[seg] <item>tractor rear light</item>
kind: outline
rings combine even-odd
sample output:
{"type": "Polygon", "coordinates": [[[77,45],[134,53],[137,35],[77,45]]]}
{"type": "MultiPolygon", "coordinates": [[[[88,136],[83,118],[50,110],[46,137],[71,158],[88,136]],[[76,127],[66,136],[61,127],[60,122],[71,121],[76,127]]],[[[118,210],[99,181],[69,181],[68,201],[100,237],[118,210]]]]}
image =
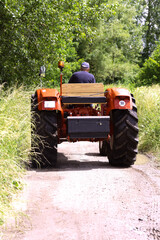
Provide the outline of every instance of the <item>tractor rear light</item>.
{"type": "Polygon", "coordinates": [[[124,100],[120,100],[122,101],[119,101],[119,105],[122,107],[123,107],[127,104],[126,103],[124,100]]]}
{"type": "Polygon", "coordinates": [[[44,108],[55,108],[56,104],[56,102],[54,101],[44,101],[44,108]]]}

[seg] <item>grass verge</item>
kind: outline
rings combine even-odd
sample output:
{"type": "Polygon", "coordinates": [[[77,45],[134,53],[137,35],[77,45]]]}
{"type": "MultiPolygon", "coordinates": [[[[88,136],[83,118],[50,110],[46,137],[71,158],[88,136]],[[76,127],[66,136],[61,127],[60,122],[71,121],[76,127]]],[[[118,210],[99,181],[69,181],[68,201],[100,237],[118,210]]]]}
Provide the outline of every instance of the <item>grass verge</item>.
{"type": "Polygon", "coordinates": [[[28,90],[25,91],[23,87],[18,88],[13,88],[6,91],[3,90],[3,85],[0,88],[0,224],[3,224],[6,214],[10,207],[10,202],[13,196],[18,190],[22,188],[21,178],[24,171],[24,166],[26,161],[28,161],[28,154],[30,150],[30,96],[31,92],[28,90]]]}
{"type": "Polygon", "coordinates": [[[139,125],[139,150],[143,152],[152,153],[156,155],[159,160],[160,160],[160,85],[152,85],[154,86],[146,87],[141,87],[134,89],[134,95],[136,99],[137,109],[138,109],[139,125]]]}

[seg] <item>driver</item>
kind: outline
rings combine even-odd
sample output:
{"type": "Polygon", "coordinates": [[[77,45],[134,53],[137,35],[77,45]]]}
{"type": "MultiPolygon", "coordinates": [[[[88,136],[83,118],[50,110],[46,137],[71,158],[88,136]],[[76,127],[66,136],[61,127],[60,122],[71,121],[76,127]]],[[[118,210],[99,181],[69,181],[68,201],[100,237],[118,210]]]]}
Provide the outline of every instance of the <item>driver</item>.
{"type": "Polygon", "coordinates": [[[89,63],[85,62],[84,61],[81,65],[81,70],[77,72],[73,73],[73,74],[70,79],[69,82],[70,83],[93,83],[97,82],[95,80],[94,74],[93,76],[90,72],[89,74],[90,67],[89,63]]]}

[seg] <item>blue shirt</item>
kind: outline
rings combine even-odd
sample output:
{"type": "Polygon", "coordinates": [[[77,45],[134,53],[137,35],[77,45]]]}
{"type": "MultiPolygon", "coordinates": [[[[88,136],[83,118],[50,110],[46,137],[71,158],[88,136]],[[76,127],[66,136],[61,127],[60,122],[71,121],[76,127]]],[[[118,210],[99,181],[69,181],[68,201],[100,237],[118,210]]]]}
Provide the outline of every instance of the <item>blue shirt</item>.
{"type": "Polygon", "coordinates": [[[86,71],[81,71],[77,72],[73,73],[73,74],[70,79],[69,82],[70,83],[94,83],[96,82],[94,76],[90,73],[89,73],[86,71]]]}

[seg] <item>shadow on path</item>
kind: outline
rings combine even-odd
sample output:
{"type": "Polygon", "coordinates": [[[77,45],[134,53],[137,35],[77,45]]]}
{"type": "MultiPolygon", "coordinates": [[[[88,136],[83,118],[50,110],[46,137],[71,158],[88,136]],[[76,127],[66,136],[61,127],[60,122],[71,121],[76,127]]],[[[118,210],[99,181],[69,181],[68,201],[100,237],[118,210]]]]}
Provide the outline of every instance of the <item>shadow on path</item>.
{"type": "MultiPolygon", "coordinates": [[[[104,161],[98,160],[100,161],[94,161],[85,159],[83,160],[81,157],[81,161],[75,160],[68,160],[68,158],[62,153],[58,153],[57,163],[55,168],[51,167],[49,167],[41,169],[34,169],[38,172],[59,171],[83,171],[95,169],[122,169],[119,167],[115,167],[111,166],[108,162],[108,161],[106,156],[106,162],[104,161]]],[[[98,154],[96,153],[88,153],[84,155],[84,159],[85,158],[85,155],[90,156],[98,156],[100,160],[102,158],[104,159],[104,157],[102,157],[98,154]]],[[[75,155],[77,154],[72,154],[75,155]]]]}

